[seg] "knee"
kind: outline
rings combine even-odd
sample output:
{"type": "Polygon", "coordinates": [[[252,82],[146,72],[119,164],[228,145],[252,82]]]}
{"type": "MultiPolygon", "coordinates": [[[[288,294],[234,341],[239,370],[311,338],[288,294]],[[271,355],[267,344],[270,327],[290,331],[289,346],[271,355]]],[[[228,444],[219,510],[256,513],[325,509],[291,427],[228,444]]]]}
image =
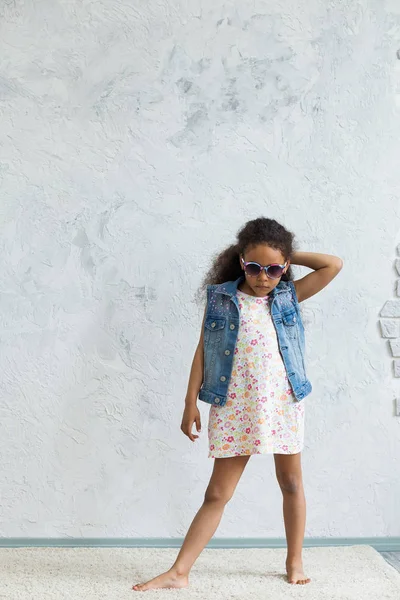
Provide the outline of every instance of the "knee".
{"type": "Polygon", "coordinates": [[[204,500],[205,503],[212,503],[224,505],[228,503],[232,496],[233,495],[226,490],[217,487],[208,487],[205,493],[204,500]]]}
{"type": "Polygon", "coordinates": [[[282,493],[287,494],[295,494],[299,492],[302,488],[302,481],[301,477],[295,474],[289,473],[282,472],[284,473],[277,473],[277,479],[281,489],[282,493]]]}

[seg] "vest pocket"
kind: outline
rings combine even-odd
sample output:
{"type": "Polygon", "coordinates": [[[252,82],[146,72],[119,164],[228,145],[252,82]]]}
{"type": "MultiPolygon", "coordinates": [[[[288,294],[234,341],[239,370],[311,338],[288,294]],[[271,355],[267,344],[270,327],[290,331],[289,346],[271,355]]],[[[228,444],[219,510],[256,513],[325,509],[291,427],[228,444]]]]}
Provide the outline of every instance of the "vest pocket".
{"type": "Polygon", "coordinates": [[[220,330],[224,328],[226,323],[226,317],[218,317],[214,318],[210,317],[207,317],[204,324],[207,329],[211,331],[216,331],[220,330]]]}
{"type": "Polygon", "coordinates": [[[285,327],[285,330],[288,336],[294,338],[296,337],[297,329],[297,324],[298,320],[296,311],[289,311],[291,312],[286,312],[281,314],[283,323],[285,327]]]}
{"type": "Polygon", "coordinates": [[[226,333],[226,317],[218,317],[206,316],[204,324],[204,383],[210,390],[218,392],[218,386],[221,385],[217,378],[221,370],[221,359],[220,357],[223,346],[226,333]]]}
{"type": "Polygon", "coordinates": [[[282,319],[285,325],[289,326],[293,326],[296,324],[297,320],[297,316],[295,311],[289,311],[291,312],[282,313],[282,319]]]}

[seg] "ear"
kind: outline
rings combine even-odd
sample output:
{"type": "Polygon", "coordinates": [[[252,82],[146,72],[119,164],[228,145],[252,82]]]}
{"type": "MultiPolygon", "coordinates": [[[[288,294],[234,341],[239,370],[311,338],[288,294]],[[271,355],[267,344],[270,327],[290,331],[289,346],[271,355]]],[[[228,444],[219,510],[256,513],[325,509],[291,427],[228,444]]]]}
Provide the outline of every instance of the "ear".
{"type": "Polygon", "coordinates": [[[285,268],[284,273],[286,273],[287,272],[289,268],[291,263],[290,264],[290,259],[289,259],[285,262],[287,262],[287,264],[285,268]]]}

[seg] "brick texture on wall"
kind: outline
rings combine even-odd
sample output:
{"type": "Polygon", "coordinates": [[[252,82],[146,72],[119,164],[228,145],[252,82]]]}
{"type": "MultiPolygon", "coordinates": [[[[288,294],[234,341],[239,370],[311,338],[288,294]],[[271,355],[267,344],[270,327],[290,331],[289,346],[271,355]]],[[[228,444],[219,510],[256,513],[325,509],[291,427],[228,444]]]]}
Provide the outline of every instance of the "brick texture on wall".
{"type": "MultiPolygon", "coordinates": [[[[380,321],[382,337],[387,338],[391,353],[394,359],[400,358],[400,276],[396,283],[396,293],[398,298],[388,300],[383,307],[380,313],[381,319],[380,321]]],[[[400,377],[400,360],[393,360],[393,372],[395,377],[400,377]]],[[[400,275],[400,258],[395,258],[395,267],[398,274],[400,275]]],[[[397,256],[400,256],[400,243],[396,248],[397,256]]]]}

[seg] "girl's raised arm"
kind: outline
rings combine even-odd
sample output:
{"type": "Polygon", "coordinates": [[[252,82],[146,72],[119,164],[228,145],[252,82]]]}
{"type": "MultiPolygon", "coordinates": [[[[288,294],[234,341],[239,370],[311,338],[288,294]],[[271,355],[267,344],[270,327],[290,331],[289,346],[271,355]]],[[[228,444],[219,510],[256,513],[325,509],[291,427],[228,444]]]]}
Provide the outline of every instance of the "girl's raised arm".
{"type": "Polygon", "coordinates": [[[314,270],[314,272],[309,274],[302,278],[293,282],[295,287],[298,300],[300,302],[316,294],[329,284],[339,273],[343,266],[343,262],[341,258],[333,255],[310,252],[294,252],[291,258],[291,264],[305,266],[314,270]]]}

